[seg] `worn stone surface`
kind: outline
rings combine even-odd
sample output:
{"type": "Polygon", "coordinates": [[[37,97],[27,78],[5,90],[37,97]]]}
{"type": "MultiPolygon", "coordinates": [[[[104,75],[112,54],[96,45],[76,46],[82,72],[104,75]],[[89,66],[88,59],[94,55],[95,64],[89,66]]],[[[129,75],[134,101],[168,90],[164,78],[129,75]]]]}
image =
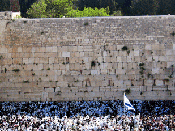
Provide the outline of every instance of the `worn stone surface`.
{"type": "Polygon", "coordinates": [[[153,100],[157,100],[161,99],[166,100],[175,99],[175,81],[174,77],[175,55],[175,28],[173,21],[175,21],[175,16],[141,16],[105,17],[50,19],[20,19],[13,21],[1,17],[0,36],[0,97],[0,101],[25,101],[32,100],[36,101],[40,100],[44,101],[84,100],[104,100],[123,99],[122,93],[127,89],[131,89],[128,95],[129,99],[153,100]],[[89,25],[85,25],[86,21],[89,25]]]}

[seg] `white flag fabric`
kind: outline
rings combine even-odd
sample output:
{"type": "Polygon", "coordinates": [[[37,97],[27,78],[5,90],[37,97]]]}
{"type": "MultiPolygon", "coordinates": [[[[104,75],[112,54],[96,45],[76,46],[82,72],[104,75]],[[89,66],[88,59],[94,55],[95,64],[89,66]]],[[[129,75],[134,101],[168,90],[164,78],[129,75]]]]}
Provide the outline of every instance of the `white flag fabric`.
{"type": "Polygon", "coordinates": [[[131,104],[129,100],[124,93],[124,105],[127,109],[128,110],[134,110],[135,112],[135,109],[132,104],[131,104]]]}

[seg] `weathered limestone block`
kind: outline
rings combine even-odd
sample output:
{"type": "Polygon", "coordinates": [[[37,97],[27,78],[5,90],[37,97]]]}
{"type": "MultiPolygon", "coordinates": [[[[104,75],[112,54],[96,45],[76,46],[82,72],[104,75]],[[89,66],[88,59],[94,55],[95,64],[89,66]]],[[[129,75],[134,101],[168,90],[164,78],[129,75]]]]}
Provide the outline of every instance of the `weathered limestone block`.
{"type": "Polygon", "coordinates": [[[164,85],[162,80],[156,80],[156,83],[155,81],[156,86],[163,86],[164,85]]]}
{"type": "Polygon", "coordinates": [[[55,52],[47,52],[46,54],[45,52],[45,57],[57,57],[59,55],[55,52]]]}
{"type": "Polygon", "coordinates": [[[166,56],[159,56],[159,61],[162,61],[160,62],[165,61],[167,60],[166,57],[166,56]]]}
{"type": "Polygon", "coordinates": [[[45,64],[49,62],[47,57],[42,56],[44,57],[40,58],[39,59],[39,63],[45,63],[45,64]]]}
{"type": "Polygon", "coordinates": [[[126,70],[124,69],[116,69],[116,74],[125,74],[126,72],[126,70]]]}
{"type": "MultiPolygon", "coordinates": [[[[60,81],[56,83],[58,84],[55,86],[62,87],[63,87],[63,88],[68,86],[67,82],[61,81],[63,82],[60,81]]],[[[61,89],[62,91],[62,88],[61,89]]]]}
{"type": "Polygon", "coordinates": [[[146,44],[145,46],[145,50],[152,50],[152,45],[150,44],[146,44]]]}
{"type": "Polygon", "coordinates": [[[109,56],[108,55],[107,51],[103,51],[103,57],[109,56]]]}
{"type": "Polygon", "coordinates": [[[134,50],[134,56],[139,56],[139,50],[134,50]]]}
{"type": "Polygon", "coordinates": [[[53,46],[55,47],[46,47],[46,52],[57,52],[57,46],[53,46]]]}
{"type": "Polygon", "coordinates": [[[62,52],[62,57],[70,57],[70,52],[62,52]]]}
{"type": "MultiPolygon", "coordinates": [[[[24,46],[22,50],[24,53],[31,53],[32,49],[32,47],[30,46],[24,46]]],[[[15,50],[15,52],[16,52],[16,51],[15,50]]]]}
{"type": "Polygon", "coordinates": [[[18,52],[22,52],[22,47],[18,47],[18,52]]]}
{"type": "Polygon", "coordinates": [[[39,62],[39,58],[34,58],[34,64],[38,64],[39,62]]]}
{"type": "Polygon", "coordinates": [[[91,70],[91,75],[96,75],[100,74],[100,71],[98,70],[91,70]]]}
{"type": "Polygon", "coordinates": [[[127,51],[119,51],[119,56],[128,56],[127,51]]]}
{"type": "Polygon", "coordinates": [[[111,57],[107,56],[105,58],[105,62],[109,63],[110,61],[111,63],[111,57]]]}
{"type": "Polygon", "coordinates": [[[117,50],[121,50],[122,49],[124,45],[117,45],[117,50]]]}
{"type": "Polygon", "coordinates": [[[173,62],[175,61],[175,60],[174,56],[167,56],[168,61],[173,62]]]}
{"type": "Polygon", "coordinates": [[[34,64],[33,66],[33,70],[36,70],[34,71],[39,70],[45,69],[44,68],[43,64],[34,64]]]}
{"type": "Polygon", "coordinates": [[[173,44],[173,50],[175,50],[175,44],[173,44]]]}
{"type": "Polygon", "coordinates": [[[152,74],[159,74],[159,70],[161,69],[158,68],[153,68],[152,70],[152,74]]]}
{"type": "Polygon", "coordinates": [[[112,75],[116,74],[116,70],[114,69],[108,69],[107,72],[108,74],[112,75]]]}
{"type": "MultiPolygon", "coordinates": [[[[123,64],[119,62],[118,64],[118,68],[116,69],[122,69],[123,65],[123,64]]],[[[117,71],[116,70],[116,72],[117,72],[117,71]]]]}
{"type": "Polygon", "coordinates": [[[84,52],[80,52],[80,57],[84,57],[84,52]]]}
{"type": "Polygon", "coordinates": [[[106,69],[100,69],[100,74],[107,74],[108,70],[106,69]]]}
{"type": "Polygon", "coordinates": [[[57,57],[62,57],[62,52],[57,52],[57,57]]]}
{"type": "MultiPolygon", "coordinates": [[[[88,56],[91,57],[93,57],[94,56],[94,52],[88,52],[88,56]]],[[[86,52],[85,51],[85,53],[86,53],[86,52]]],[[[84,56],[85,56],[85,55],[84,54],[84,56]]]]}
{"type": "Polygon", "coordinates": [[[47,92],[54,92],[54,88],[44,88],[44,91],[47,92]]]}
{"type": "Polygon", "coordinates": [[[116,80],[118,81],[114,81],[114,86],[121,87],[123,86],[123,80],[116,80]]]}
{"type": "Polygon", "coordinates": [[[158,60],[158,56],[153,56],[153,60],[157,62],[158,60]]]}
{"type": "Polygon", "coordinates": [[[46,52],[46,47],[37,47],[36,49],[35,47],[35,52],[39,52],[42,53],[46,52]]]}
{"type": "Polygon", "coordinates": [[[21,91],[22,92],[30,93],[33,92],[33,88],[31,86],[29,89],[29,86],[25,83],[24,83],[22,88],[21,91]],[[28,88],[26,88],[27,86],[28,88]]]}
{"type": "Polygon", "coordinates": [[[141,57],[139,56],[135,56],[134,59],[135,62],[141,62],[141,57]]]}
{"type": "Polygon", "coordinates": [[[57,52],[62,52],[63,51],[61,46],[57,46],[57,52]]]}
{"type": "Polygon", "coordinates": [[[159,44],[152,44],[152,50],[159,50],[159,44]]]}
{"type": "Polygon", "coordinates": [[[50,57],[49,60],[49,64],[55,63],[54,62],[54,57],[50,57]]]}
{"type": "Polygon", "coordinates": [[[22,58],[15,58],[14,57],[13,62],[11,58],[7,59],[9,58],[5,59],[7,58],[3,59],[4,60],[0,63],[3,64],[1,63],[8,64],[13,64],[11,63],[17,64],[22,63],[22,58]]]}
{"type": "Polygon", "coordinates": [[[110,62],[115,63],[113,62],[117,62],[117,58],[115,57],[110,57],[110,62]]]}
{"type": "Polygon", "coordinates": [[[76,46],[69,46],[68,48],[70,49],[67,49],[71,52],[75,52],[78,51],[78,47],[76,46]]]}
{"type": "Polygon", "coordinates": [[[166,56],[172,56],[173,54],[173,50],[171,49],[167,49],[166,52],[166,56]]]}
{"type": "Polygon", "coordinates": [[[34,58],[30,58],[28,59],[28,63],[29,63],[33,64],[34,62],[34,58]]]}
{"type": "Polygon", "coordinates": [[[88,51],[89,52],[93,51],[93,50],[92,46],[84,46],[83,49],[83,51],[88,51]]]}
{"type": "Polygon", "coordinates": [[[84,57],[88,57],[90,52],[84,52],[84,57]]]}
{"type": "Polygon", "coordinates": [[[80,70],[81,70],[80,65],[79,63],[75,63],[75,67],[74,70],[77,70],[75,71],[80,70]]]}
{"type": "Polygon", "coordinates": [[[101,69],[104,70],[108,68],[108,63],[101,63],[100,66],[101,69]]]}
{"type": "Polygon", "coordinates": [[[42,101],[46,101],[48,97],[48,92],[42,92],[41,95],[41,99],[42,101]]]}
{"type": "Polygon", "coordinates": [[[26,70],[33,70],[33,64],[30,64],[26,65],[25,71],[26,70]]]}
{"type": "Polygon", "coordinates": [[[0,53],[7,53],[8,51],[6,47],[2,46],[0,49],[0,53]]]}
{"type": "Polygon", "coordinates": [[[83,51],[84,47],[85,46],[78,46],[78,51],[81,52],[83,51]]]}
{"type": "Polygon", "coordinates": [[[54,98],[56,94],[55,92],[48,92],[48,98],[54,98]]]}
{"type": "Polygon", "coordinates": [[[55,87],[55,92],[57,92],[61,91],[60,87],[55,87]]]}
{"type": "Polygon", "coordinates": [[[153,80],[145,80],[145,84],[144,82],[145,86],[150,86],[150,88],[153,84],[154,83],[153,80]]]}
{"type": "Polygon", "coordinates": [[[23,63],[28,64],[29,63],[28,58],[23,58],[23,63]]]}
{"type": "Polygon", "coordinates": [[[131,86],[131,81],[129,80],[125,80],[124,83],[126,86],[131,86]]]}

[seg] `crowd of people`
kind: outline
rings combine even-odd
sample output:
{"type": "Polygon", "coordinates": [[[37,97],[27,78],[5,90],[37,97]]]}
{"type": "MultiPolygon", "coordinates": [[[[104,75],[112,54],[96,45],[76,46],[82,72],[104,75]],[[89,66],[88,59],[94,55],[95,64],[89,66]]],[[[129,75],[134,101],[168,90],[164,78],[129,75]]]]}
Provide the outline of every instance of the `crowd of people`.
{"type": "Polygon", "coordinates": [[[76,101],[54,102],[35,102],[31,101],[27,102],[0,102],[0,131],[3,130],[13,131],[24,130],[30,131],[34,130],[39,131],[48,131],[46,130],[55,131],[73,131],[71,130],[79,131],[99,131],[103,130],[116,131],[122,131],[139,130],[143,131],[152,130],[157,130],[155,131],[163,130],[167,131],[171,130],[175,130],[175,101],[142,101],[138,100],[130,101],[136,110],[135,112],[129,111],[124,111],[123,101],[119,100],[110,100],[108,101],[76,101]]]}

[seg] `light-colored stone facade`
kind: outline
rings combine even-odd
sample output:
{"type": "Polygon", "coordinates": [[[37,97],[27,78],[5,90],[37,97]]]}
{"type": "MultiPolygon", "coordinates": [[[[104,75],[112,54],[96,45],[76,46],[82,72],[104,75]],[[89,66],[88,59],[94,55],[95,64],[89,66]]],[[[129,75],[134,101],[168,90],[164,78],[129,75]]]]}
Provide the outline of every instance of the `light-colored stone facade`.
{"type": "Polygon", "coordinates": [[[130,88],[130,92],[128,95],[129,99],[154,100],[175,100],[175,81],[174,76],[175,56],[175,24],[175,16],[134,16],[130,17],[126,16],[121,17],[103,17],[81,18],[36,19],[1,20],[4,25],[0,26],[1,30],[0,57],[0,101],[43,101],[88,100],[106,100],[123,99],[123,91],[130,88]]]}

